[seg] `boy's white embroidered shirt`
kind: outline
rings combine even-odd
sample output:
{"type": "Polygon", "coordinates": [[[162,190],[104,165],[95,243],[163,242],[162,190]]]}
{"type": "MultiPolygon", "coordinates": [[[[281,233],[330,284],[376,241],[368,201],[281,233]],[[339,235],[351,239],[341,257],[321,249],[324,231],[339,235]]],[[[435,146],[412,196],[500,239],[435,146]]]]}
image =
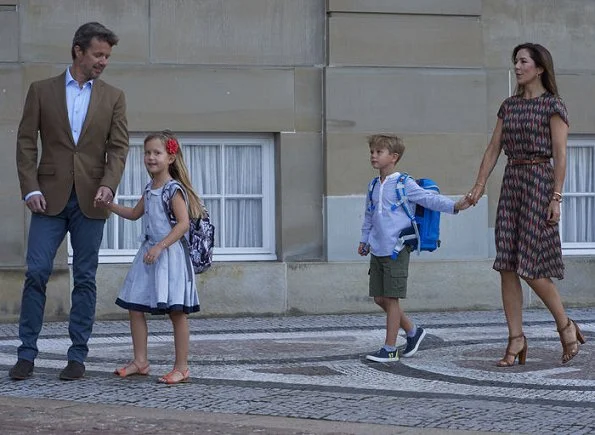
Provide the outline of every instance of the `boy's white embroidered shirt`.
{"type": "MultiPolygon", "coordinates": [[[[387,176],[383,182],[377,181],[371,193],[373,207],[371,207],[369,191],[373,181],[369,185],[360,242],[370,245],[370,252],[376,256],[390,256],[394,250],[401,232],[411,226],[411,222],[402,206],[398,204],[396,191],[398,179],[402,173],[396,172],[387,176]]],[[[442,195],[424,189],[417,184],[413,178],[407,177],[405,184],[405,190],[408,200],[411,213],[415,214],[415,204],[419,204],[428,209],[453,214],[455,201],[442,195]]]]}

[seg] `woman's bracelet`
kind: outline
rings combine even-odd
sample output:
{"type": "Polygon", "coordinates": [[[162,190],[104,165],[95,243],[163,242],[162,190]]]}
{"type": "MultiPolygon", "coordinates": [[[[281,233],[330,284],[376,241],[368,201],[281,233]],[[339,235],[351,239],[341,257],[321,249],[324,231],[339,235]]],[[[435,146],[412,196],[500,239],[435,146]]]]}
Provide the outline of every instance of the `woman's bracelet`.
{"type": "Polygon", "coordinates": [[[563,198],[562,194],[559,192],[553,192],[552,199],[553,201],[562,202],[562,198],[563,198]]]}
{"type": "Polygon", "coordinates": [[[475,184],[476,186],[485,187],[485,184],[484,184],[477,182],[475,184]]]}
{"type": "Polygon", "coordinates": [[[159,245],[161,245],[163,249],[167,249],[167,244],[166,246],[165,242],[161,241],[160,243],[159,241],[159,245]]]}

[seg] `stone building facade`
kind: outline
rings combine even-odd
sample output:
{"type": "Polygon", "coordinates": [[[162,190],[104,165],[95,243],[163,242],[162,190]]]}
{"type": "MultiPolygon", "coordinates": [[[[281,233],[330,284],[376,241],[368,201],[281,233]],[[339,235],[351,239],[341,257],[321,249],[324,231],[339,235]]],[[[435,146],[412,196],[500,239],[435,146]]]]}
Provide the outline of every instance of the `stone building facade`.
{"type": "MultiPolygon", "coordinates": [[[[205,315],[311,313],[333,313],[377,310],[367,296],[367,264],[356,253],[367,183],[372,176],[365,137],[374,132],[395,132],[403,136],[407,150],[400,165],[407,173],[435,178],[445,195],[460,196],[470,189],[495,122],[499,104],[514,88],[510,57],[513,46],[526,41],[543,43],[553,54],[560,91],[568,107],[571,121],[570,144],[577,153],[569,170],[578,181],[568,188],[568,200],[562,221],[567,276],[559,285],[565,301],[572,305],[594,305],[595,253],[594,211],[595,61],[592,52],[595,28],[595,1],[585,0],[9,0],[0,3],[0,148],[6,158],[0,159],[0,217],[4,226],[0,236],[0,320],[15,320],[19,312],[29,216],[20,196],[14,158],[17,129],[29,83],[60,73],[69,65],[71,40],[76,27],[87,21],[100,21],[121,36],[102,79],[126,91],[132,146],[125,183],[118,194],[121,201],[132,201],[146,176],[138,153],[146,132],[166,128],[178,132],[192,160],[193,180],[210,207],[219,229],[216,264],[200,278],[201,305],[205,315]],[[585,221],[584,232],[571,223],[585,221]]],[[[500,308],[499,275],[492,271],[494,217],[504,164],[502,157],[478,206],[458,216],[443,217],[442,246],[437,252],[412,258],[408,310],[500,308]]],[[[98,274],[98,318],[125,316],[113,302],[130,263],[137,228],[112,219],[107,227],[98,274]]],[[[47,319],[62,319],[68,311],[71,280],[68,242],[60,250],[48,289],[47,319]]],[[[527,290],[525,301],[528,306],[539,304],[527,290]]]]}

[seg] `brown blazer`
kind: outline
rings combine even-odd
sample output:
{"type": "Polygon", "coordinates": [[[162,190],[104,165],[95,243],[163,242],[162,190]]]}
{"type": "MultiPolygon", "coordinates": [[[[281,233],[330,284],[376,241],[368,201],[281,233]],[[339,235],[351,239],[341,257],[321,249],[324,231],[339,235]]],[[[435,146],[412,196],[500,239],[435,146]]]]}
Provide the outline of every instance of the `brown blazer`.
{"type": "Polygon", "coordinates": [[[93,201],[99,186],[107,186],[115,193],[123,172],[128,151],[128,137],[125,96],[122,91],[98,79],[94,80],[88,109],[79,140],[75,146],[68,120],[64,72],[58,76],[32,83],[27,95],[17,137],[16,159],[22,197],[33,191],[42,191],[47,203],[46,214],[52,216],[59,214],[66,205],[74,185],[81,210],[86,217],[105,220],[109,215],[109,210],[93,207],[93,201]],[[38,132],[41,139],[41,155],[38,162],[38,132]]]}

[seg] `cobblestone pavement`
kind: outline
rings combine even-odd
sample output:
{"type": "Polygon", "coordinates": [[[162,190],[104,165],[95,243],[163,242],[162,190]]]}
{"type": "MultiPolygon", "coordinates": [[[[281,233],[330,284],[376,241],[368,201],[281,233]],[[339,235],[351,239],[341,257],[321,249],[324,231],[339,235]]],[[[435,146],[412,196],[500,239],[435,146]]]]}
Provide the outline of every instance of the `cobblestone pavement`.
{"type": "Polygon", "coordinates": [[[40,352],[32,379],[14,382],[5,375],[15,359],[18,325],[0,324],[0,368],[6,373],[0,379],[0,433],[18,433],[64,433],[185,433],[234,434],[252,433],[269,434],[441,433],[455,431],[512,433],[571,434],[595,433],[595,375],[593,353],[595,338],[595,309],[569,309],[588,339],[577,357],[565,366],[560,363],[561,349],[554,322],[546,310],[525,311],[525,332],[529,343],[527,365],[501,369],[494,364],[504,353],[507,333],[502,312],[413,313],[412,318],[429,332],[416,356],[393,363],[381,364],[365,361],[365,353],[376,350],[383,343],[383,315],[346,315],[240,318],[191,318],[191,382],[173,387],[155,383],[158,376],[170,370],[174,356],[170,321],[157,317],[150,320],[149,348],[152,372],[150,376],[120,379],[112,374],[114,369],[131,359],[131,342],[126,321],[102,321],[95,324],[84,381],[61,382],[56,375],[64,366],[69,342],[66,323],[46,323],[39,341],[40,352]]]}

